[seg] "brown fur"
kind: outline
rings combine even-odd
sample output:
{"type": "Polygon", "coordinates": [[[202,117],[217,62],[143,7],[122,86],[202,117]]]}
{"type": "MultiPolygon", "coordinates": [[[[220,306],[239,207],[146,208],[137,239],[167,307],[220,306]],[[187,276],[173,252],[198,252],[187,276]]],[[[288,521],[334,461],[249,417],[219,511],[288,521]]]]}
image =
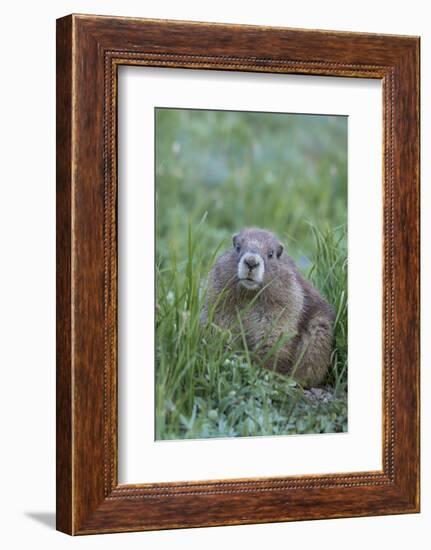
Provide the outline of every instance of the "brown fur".
{"type": "Polygon", "coordinates": [[[219,257],[210,273],[208,280],[207,300],[202,316],[204,321],[213,306],[214,312],[214,323],[238,335],[242,324],[249,348],[257,351],[265,366],[283,373],[292,374],[303,386],[315,386],[323,382],[329,366],[332,344],[334,315],[333,308],[325,301],[314,287],[301,275],[292,259],[283,251],[283,247],[276,237],[269,231],[254,228],[244,230],[234,237],[234,247],[219,257]],[[245,288],[239,283],[238,272],[238,264],[246,253],[258,254],[264,260],[264,273],[263,280],[258,289],[245,288]],[[269,357],[264,358],[277,342],[282,341],[281,348],[269,357]]]}

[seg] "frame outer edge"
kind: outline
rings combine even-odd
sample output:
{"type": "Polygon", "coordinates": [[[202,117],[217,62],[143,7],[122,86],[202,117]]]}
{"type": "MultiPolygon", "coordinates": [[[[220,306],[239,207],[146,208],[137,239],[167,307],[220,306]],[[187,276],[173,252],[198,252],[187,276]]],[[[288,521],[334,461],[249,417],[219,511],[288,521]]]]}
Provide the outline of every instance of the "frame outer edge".
{"type": "Polygon", "coordinates": [[[56,25],[56,152],[56,335],[56,529],[71,535],[74,531],[73,518],[73,433],[73,409],[72,394],[73,388],[72,341],[72,162],[73,133],[72,126],[73,84],[72,79],[72,47],[73,19],[71,15],[57,20],[56,25]]]}
{"type": "Polygon", "coordinates": [[[395,261],[395,326],[399,340],[403,342],[402,346],[395,345],[395,351],[398,355],[395,362],[398,367],[398,378],[395,382],[396,390],[396,416],[399,451],[396,455],[398,476],[397,482],[412,512],[419,512],[420,508],[420,317],[420,109],[420,38],[413,38],[408,53],[402,57],[396,69],[395,140],[394,152],[396,156],[396,193],[398,200],[395,201],[395,244],[396,248],[395,261]]]}

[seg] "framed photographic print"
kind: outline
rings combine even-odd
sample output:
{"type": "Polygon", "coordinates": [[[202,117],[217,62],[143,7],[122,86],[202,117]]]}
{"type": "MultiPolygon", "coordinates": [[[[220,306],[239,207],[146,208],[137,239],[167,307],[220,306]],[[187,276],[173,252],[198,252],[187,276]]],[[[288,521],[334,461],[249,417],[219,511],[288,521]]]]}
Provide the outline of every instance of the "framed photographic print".
{"type": "Polygon", "coordinates": [[[77,15],[57,20],[57,529],[70,534],[82,534],[419,512],[419,39],[414,37],[77,15]]]}

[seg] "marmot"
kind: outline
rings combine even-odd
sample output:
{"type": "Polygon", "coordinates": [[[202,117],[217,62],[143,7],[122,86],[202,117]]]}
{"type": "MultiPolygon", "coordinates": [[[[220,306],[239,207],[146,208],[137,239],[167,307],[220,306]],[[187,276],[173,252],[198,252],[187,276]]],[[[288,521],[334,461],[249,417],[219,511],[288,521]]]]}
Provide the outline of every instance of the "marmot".
{"type": "Polygon", "coordinates": [[[248,228],[233,236],[233,247],[218,257],[209,275],[206,301],[201,319],[205,321],[211,311],[213,322],[237,335],[243,330],[249,349],[257,351],[265,367],[291,375],[305,387],[316,386],[323,382],[330,363],[333,334],[334,310],[311,284],[301,275],[292,258],[287,255],[282,244],[272,232],[258,228],[248,228]]]}

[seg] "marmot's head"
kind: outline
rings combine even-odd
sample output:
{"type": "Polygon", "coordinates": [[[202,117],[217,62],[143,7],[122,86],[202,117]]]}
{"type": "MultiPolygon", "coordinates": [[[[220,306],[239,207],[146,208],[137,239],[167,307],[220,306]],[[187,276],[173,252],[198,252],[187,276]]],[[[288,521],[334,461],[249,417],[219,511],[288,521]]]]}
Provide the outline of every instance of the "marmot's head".
{"type": "Polygon", "coordinates": [[[249,290],[257,290],[272,280],[279,270],[280,266],[280,258],[283,252],[284,247],[273,233],[265,230],[254,228],[249,228],[241,231],[233,236],[233,254],[237,263],[237,279],[238,285],[249,290]]]}

